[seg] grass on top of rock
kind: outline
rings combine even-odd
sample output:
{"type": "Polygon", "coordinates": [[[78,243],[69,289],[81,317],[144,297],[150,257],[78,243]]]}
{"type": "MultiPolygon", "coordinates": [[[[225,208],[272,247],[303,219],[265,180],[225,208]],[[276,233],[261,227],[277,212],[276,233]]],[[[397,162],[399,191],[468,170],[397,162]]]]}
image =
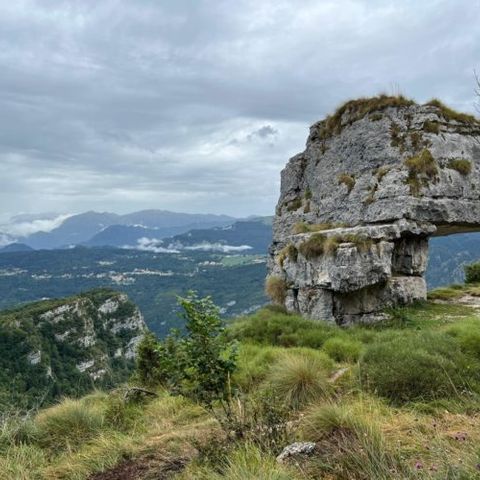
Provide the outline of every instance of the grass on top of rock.
{"type": "Polygon", "coordinates": [[[329,236],[318,233],[311,236],[301,244],[299,245],[298,250],[305,258],[310,259],[315,258],[322,255],[326,255],[335,253],[341,244],[347,243],[351,243],[357,248],[359,252],[364,253],[370,250],[374,244],[374,241],[361,235],[353,234],[331,235],[329,236]]]}
{"type": "Polygon", "coordinates": [[[299,222],[294,225],[293,230],[293,234],[300,234],[305,233],[318,232],[332,229],[345,227],[346,225],[342,223],[329,223],[311,224],[304,222],[299,222]]]}
{"type": "Polygon", "coordinates": [[[451,120],[467,124],[479,124],[480,120],[473,115],[460,112],[456,111],[451,108],[447,106],[438,99],[433,99],[426,103],[426,105],[435,107],[439,109],[443,117],[447,120],[451,120]]]}
{"type": "MultiPolygon", "coordinates": [[[[377,114],[387,108],[392,107],[409,106],[415,103],[403,96],[390,96],[381,94],[370,98],[361,98],[348,101],[343,104],[331,115],[321,122],[316,125],[316,129],[313,136],[313,139],[325,140],[332,137],[333,135],[340,134],[345,127],[371,114],[377,114]]],[[[372,120],[380,120],[381,117],[377,117],[372,120]]]]}

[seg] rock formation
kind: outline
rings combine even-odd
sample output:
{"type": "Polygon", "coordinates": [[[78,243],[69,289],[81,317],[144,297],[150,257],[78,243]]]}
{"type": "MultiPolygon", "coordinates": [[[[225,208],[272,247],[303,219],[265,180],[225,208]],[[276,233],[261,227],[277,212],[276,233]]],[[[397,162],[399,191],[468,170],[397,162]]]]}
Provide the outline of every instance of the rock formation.
{"type": "Polygon", "coordinates": [[[18,400],[22,407],[35,405],[42,397],[47,403],[63,395],[74,395],[87,392],[95,387],[110,386],[126,380],[133,370],[136,346],[148,329],[139,310],[124,294],[106,289],[99,289],[65,299],[40,301],[0,313],[1,356],[0,365],[0,412],[5,401],[18,400]]]}
{"type": "Polygon", "coordinates": [[[435,100],[421,106],[402,97],[381,96],[347,102],[332,115],[312,126],[305,151],[291,158],[281,176],[281,193],[276,211],[267,282],[267,289],[277,303],[284,304],[287,309],[318,319],[344,324],[375,321],[384,317],[384,308],[427,298],[424,275],[426,269],[429,236],[480,230],[480,122],[473,116],[455,112],[435,100]]]}

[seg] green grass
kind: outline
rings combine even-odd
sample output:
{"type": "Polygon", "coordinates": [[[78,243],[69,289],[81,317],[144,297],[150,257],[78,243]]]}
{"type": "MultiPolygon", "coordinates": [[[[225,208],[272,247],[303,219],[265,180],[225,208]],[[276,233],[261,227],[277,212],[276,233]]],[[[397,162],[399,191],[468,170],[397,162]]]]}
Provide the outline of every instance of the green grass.
{"type": "Polygon", "coordinates": [[[125,402],[122,389],[108,393],[97,392],[79,400],[65,399],[57,405],[26,418],[11,414],[0,426],[0,478],[8,480],[87,480],[93,473],[109,469],[126,460],[148,468],[144,478],[165,478],[167,468],[184,462],[187,467],[174,478],[183,479],[302,479],[327,478],[332,480],[403,479],[478,479],[480,432],[478,417],[480,413],[480,314],[474,309],[456,301],[464,295],[480,294],[480,286],[450,286],[435,300],[389,311],[390,320],[374,325],[358,325],[346,329],[288,314],[279,307],[269,307],[230,323],[226,335],[239,341],[238,367],[231,378],[231,391],[236,421],[249,426],[243,437],[222,426],[226,414],[220,404],[209,410],[187,399],[157,390],[158,397],[137,403],[125,402]],[[315,453],[311,457],[295,459],[281,466],[274,459],[283,446],[295,440],[317,442],[315,453]],[[264,438],[279,421],[287,432],[281,443],[270,443],[264,438]],[[288,412],[286,417],[275,416],[276,409],[288,412]],[[249,407],[258,401],[263,411],[249,407]]]}
{"type": "Polygon", "coordinates": [[[462,352],[461,345],[443,332],[424,332],[420,334],[413,332],[398,334],[393,332],[383,339],[367,347],[360,363],[360,368],[363,385],[369,390],[387,399],[394,404],[400,404],[411,401],[461,397],[467,394],[480,392],[480,365],[475,358],[462,352]]]}
{"type": "Polygon", "coordinates": [[[268,376],[268,386],[285,402],[287,406],[297,410],[314,401],[327,397],[330,392],[330,386],[327,379],[328,372],[324,365],[329,362],[316,352],[306,351],[300,354],[291,352],[282,356],[273,366],[268,376]]]}

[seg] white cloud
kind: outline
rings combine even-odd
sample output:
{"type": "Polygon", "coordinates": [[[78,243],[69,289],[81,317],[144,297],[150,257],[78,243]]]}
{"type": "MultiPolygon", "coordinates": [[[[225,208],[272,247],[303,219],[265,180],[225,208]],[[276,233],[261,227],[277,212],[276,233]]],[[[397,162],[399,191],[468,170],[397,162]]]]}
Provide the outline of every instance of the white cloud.
{"type": "Polygon", "coordinates": [[[226,0],[122,1],[83,2],[20,0],[0,4],[0,161],[3,167],[0,182],[0,214],[49,210],[76,211],[98,209],[122,212],[150,208],[227,213],[234,215],[272,214],[278,196],[279,173],[290,156],[303,148],[309,126],[346,98],[398,89],[420,101],[438,96],[458,109],[474,110],[473,69],[480,70],[480,11],[478,3],[465,0],[434,0],[393,2],[389,0],[263,0],[240,0],[234,3],[226,0]]]}
{"type": "Polygon", "coordinates": [[[246,251],[252,249],[252,247],[248,245],[244,245],[236,246],[223,244],[219,243],[201,242],[201,243],[189,246],[182,247],[186,250],[197,251],[230,253],[246,251]]]}
{"type": "MultiPolygon", "coordinates": [[[[27,236],[36,232],[48,232],[58,227],[68,218],[72,216],[72,214],[63,214],[50,218],[38,218],[27,221],[23,221],[13,218],[11,222],[0,226],[0,230],[8,234],[13,237],[20,237],[27,236]]],[[[21,216],[19,216],[20,220],[21,216]]]]}
{"type": "Polygon", "coordinates": [[[166,248],[162,246],[162,241],[157,239],[152,239],[145,237],[143,237],[137,240],[137,245],[132,246],[126,245],[121,248],[128,249],[134,249],[138,250],[151,252],[156,253],[181,253],[177,250],[172,248],[166,248]]]}

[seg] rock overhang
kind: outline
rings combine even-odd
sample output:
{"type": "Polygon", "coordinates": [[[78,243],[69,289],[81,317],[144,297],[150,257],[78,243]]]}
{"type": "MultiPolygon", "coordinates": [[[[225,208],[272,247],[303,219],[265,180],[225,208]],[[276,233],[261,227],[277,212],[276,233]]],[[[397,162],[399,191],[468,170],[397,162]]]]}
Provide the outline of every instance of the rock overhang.
{"type": "Polygon", "coordinates": [[[331,307],[313,307],[317,314],[297,303],[301,289],[310,288],[310,304],[313,289],[324,290],[320,297],[332,296],[331,317],[342,324],[342,299],[333,299],[341,294],[356,292],[358,297],[368,297],[368,288],[380,291],[378,304],[370,313],[376,313],[383,307],[425,298],[426,292],[423,276],[426,265],[429,236],[480,230],[480,123],[474,117],[452,111],[438,102],[423,106],[399,97],[379,97],[373,99],[350,102],[327,119],[312,125],[305,151],[293,157],[282,172],[281,193],[274,222],[274,237],[271,249],[270,274],[283,278],[287,289],[298,299],[288,307],[314,317],[331,307]],[[314,235],[337,237],[339,245],[332,251],[319,253],[318,257],[306,258],[300,253],[298,262],[281,262],[287,268],[280,267],[278,260],[287,244],[297,248],[314,235]],[[374,241],[367,253],[359,251],[358,246],[342,239],[354,235],[374,241]],[[300,223],[314,228],[321,225],[323,231],[292,234],[300,223]],[[348,275],[360,270],[366,279],[348,280],[348,275]],[[398,298],[386,298],[390,288],[398,298]],[[375,253],[381,242],[384,246],[381,254],[375,253]],[[310,272],[310,282],[304,283],[306,272],[310,272]]]}

